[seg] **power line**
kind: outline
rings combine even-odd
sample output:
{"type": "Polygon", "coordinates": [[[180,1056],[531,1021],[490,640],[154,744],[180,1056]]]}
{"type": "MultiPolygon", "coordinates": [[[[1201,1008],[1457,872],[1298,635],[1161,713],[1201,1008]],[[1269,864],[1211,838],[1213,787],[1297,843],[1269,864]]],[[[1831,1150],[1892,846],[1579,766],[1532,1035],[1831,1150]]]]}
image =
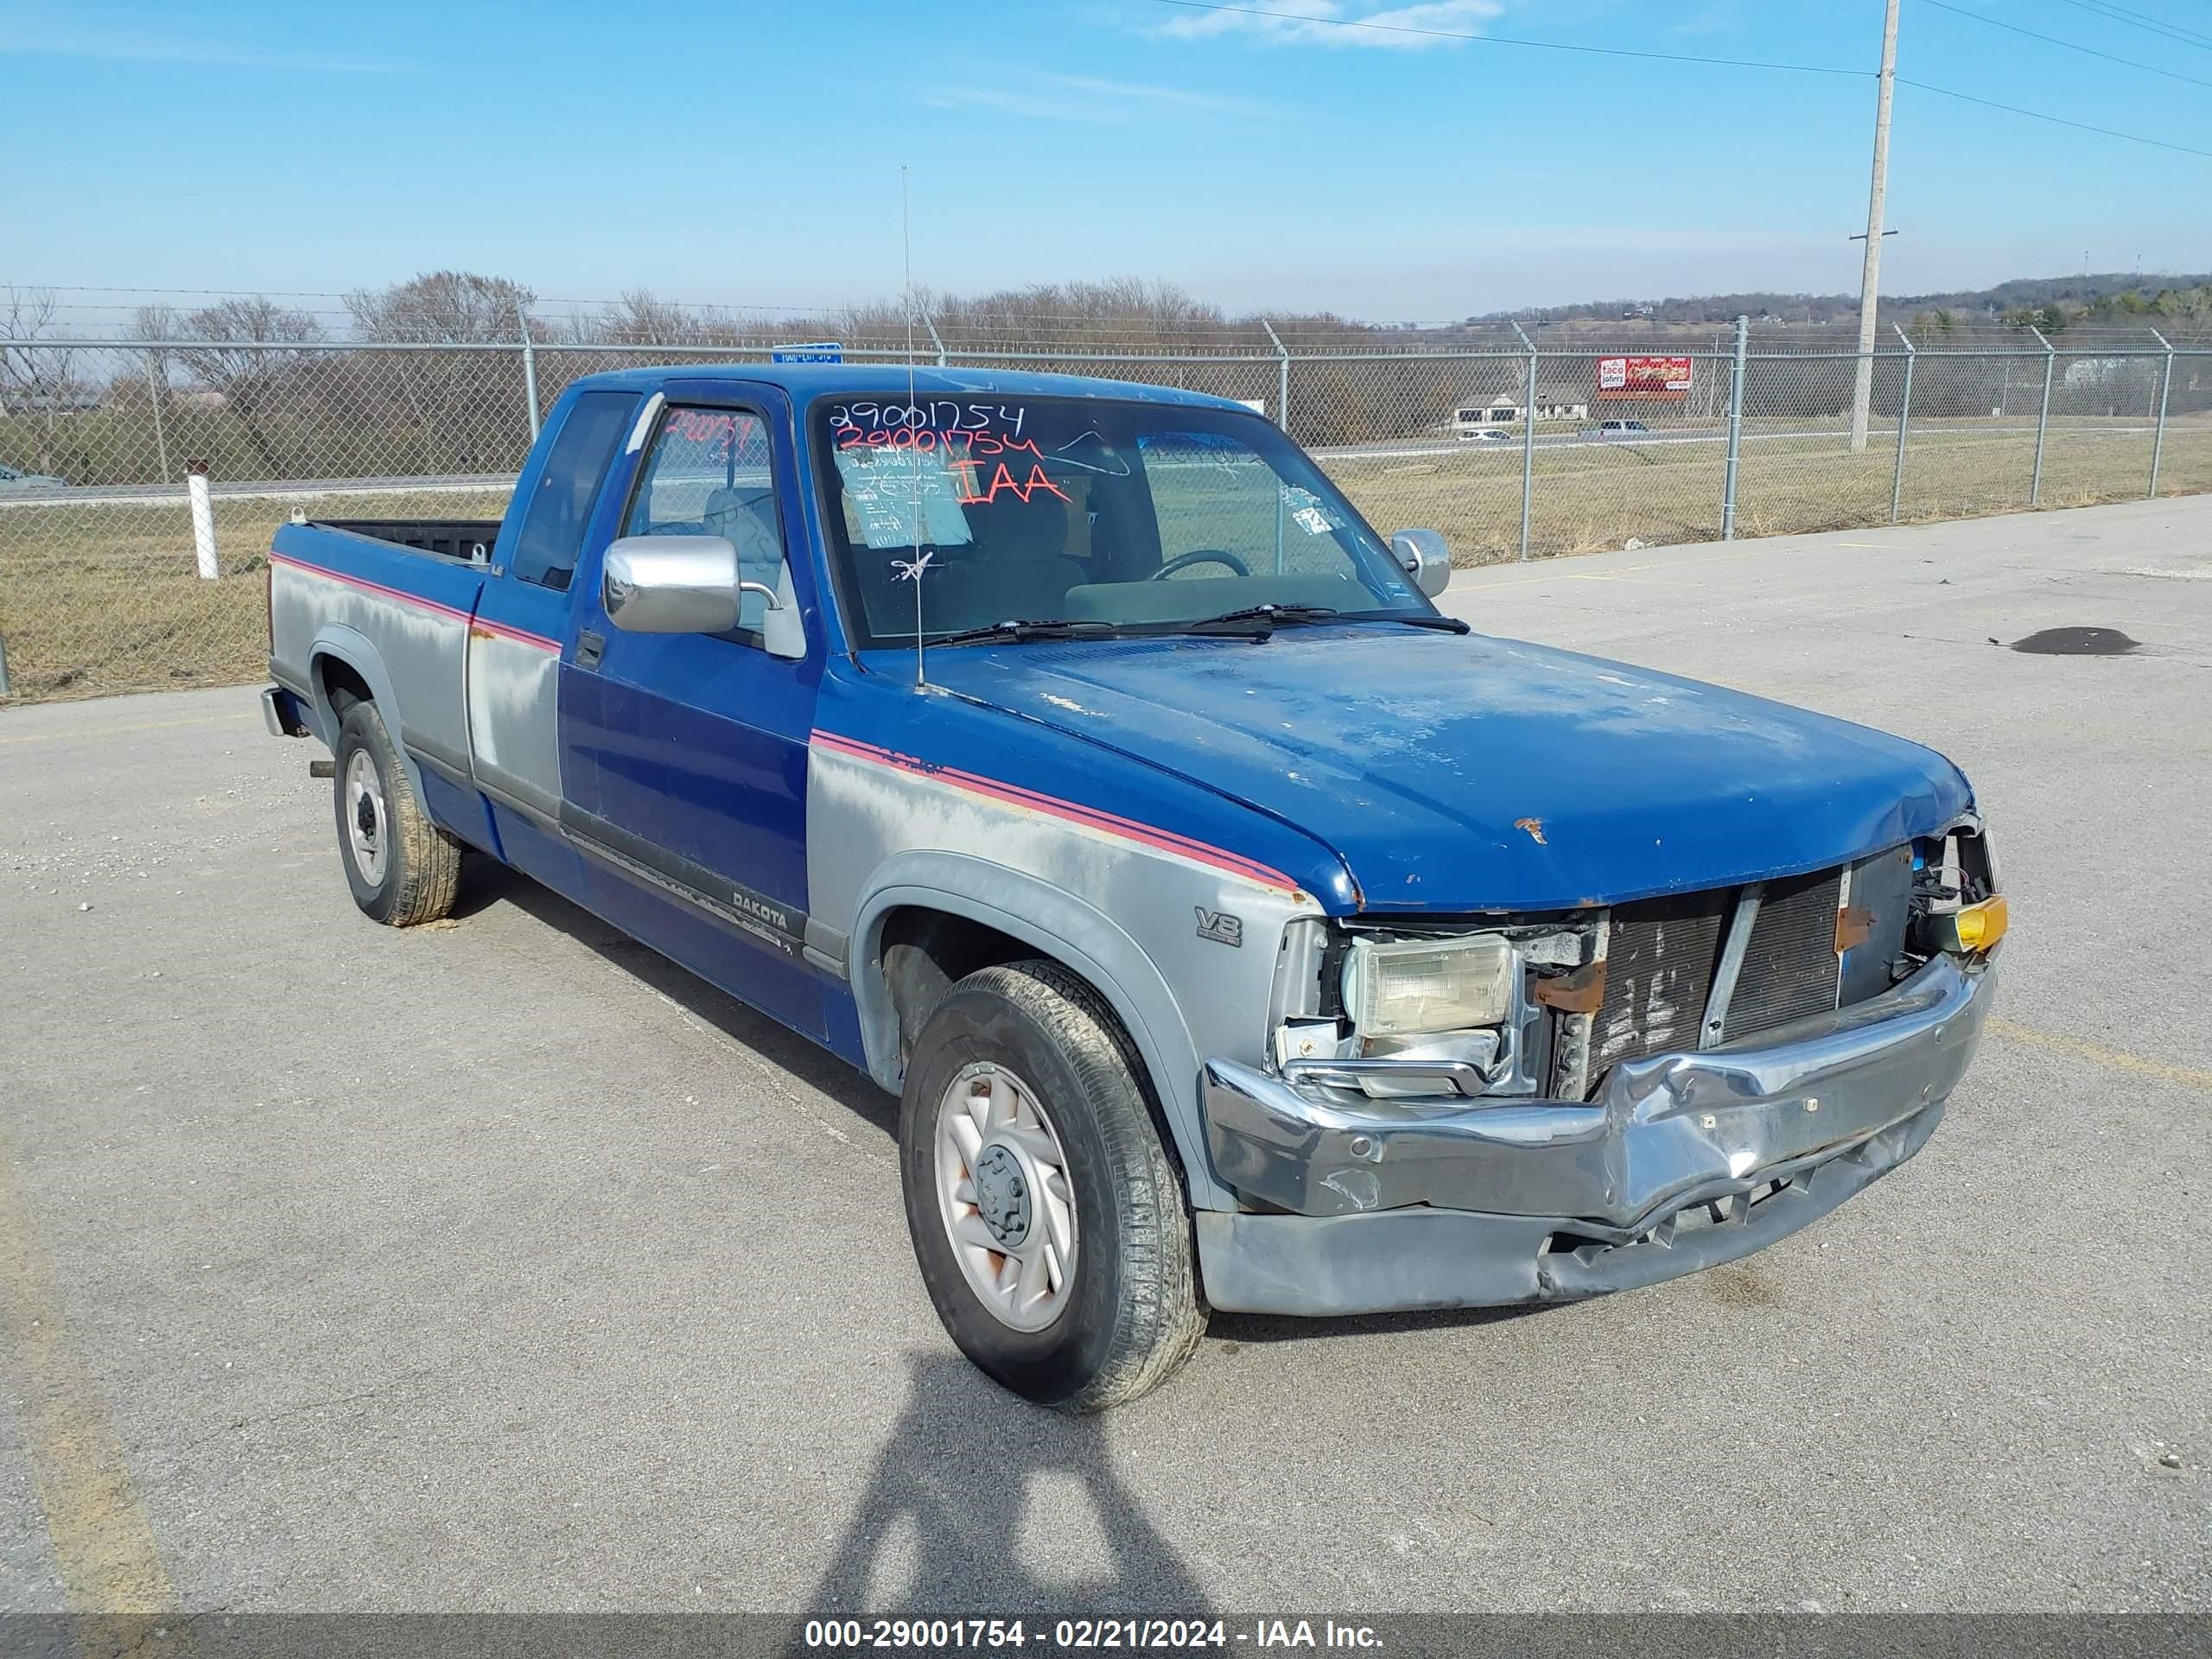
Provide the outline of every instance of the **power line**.
{"type": "Polygon", "coordinates": [[[1837,67],[1749,60],[1585,45],[1497,35],[1446,30],[1408,24],[1318,16],[1202,0],[1149,0],[1153,3],[1204,12],[1255,17],[1298,24],[1610,57],[1804,73],[1866,78],[1869,71],[1837,67]]]}
{"type": "Polygon", "coordinates": [[[2065,3],[2099,16],[2203,49],[2212,49],[2212,37],[2102,0],[2063,0],[2065,3]]]}
{"type": "Polygon", "coordinates": [[[2212,81],[2191,76],[2060,39],[1941,0],[1917,0],[1917,3],[1928,5],[1971,20],[2093,57],[2200,86],[2212,87],[2212,81]]]}
{"type": "Polygon", "coordinates": [[[2212,149],[2204,149],[2073,120],[2041,111],[2012,105],[1899,76],[1897,83],[1955,99],[2078,130],[2177,152],[2212,158],[2212,149]]]}

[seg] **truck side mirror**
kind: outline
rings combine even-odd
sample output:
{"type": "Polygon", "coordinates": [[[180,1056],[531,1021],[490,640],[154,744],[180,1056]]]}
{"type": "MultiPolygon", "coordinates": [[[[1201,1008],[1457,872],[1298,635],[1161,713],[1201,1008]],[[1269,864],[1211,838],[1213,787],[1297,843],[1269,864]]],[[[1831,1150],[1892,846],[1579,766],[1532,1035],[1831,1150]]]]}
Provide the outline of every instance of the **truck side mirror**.
{"type": "Polygon", "coordinates": [[[1440,532],[1430,529],[1407,529],[1395,531],[1391,537],[1392,553],[1424,594],[1432,598],[1444,591],[1449,582],[1452,567],[1448,545],[1440,532]]]}
{"type": "Polygon", "coordinates": [[[619,538],[609,546],[603,563],[601,600],[610,622],[626,632],[653,633],[721,633],[740,627],[746,596],[755,594],[762,599],[761,627],[764,648],[772,656],[795,659],[804,655],[804,640],[787,563],[779,564],[774,586],[744,578],[734,543],[719,537],[643,536],[619,538]]]}

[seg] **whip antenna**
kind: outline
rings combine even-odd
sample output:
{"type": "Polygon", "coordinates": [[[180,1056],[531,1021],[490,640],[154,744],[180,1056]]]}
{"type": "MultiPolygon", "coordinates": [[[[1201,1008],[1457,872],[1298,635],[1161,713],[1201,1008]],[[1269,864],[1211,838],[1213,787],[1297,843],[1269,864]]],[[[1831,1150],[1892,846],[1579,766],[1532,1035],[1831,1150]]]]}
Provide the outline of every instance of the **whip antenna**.
{"type": "Polygon", "coordinates": [[[909,426],[911,441],[908,449],[912,487],[907,505],[912,531],[912,561],[895,566],[899,575],[913,582],[915,592],[915,683],[918,689],[926,684],[923,605],[923,577],[933,556],[922,551],[922,518],[924,505],[924,483],[918,429],[913,428],[917,395],[914,324],[915,296],[912,278],[911,238],[907,165],[901,163],[901,218],[907,365],[909,373],[908,404],[901,423],[909,426]]]}

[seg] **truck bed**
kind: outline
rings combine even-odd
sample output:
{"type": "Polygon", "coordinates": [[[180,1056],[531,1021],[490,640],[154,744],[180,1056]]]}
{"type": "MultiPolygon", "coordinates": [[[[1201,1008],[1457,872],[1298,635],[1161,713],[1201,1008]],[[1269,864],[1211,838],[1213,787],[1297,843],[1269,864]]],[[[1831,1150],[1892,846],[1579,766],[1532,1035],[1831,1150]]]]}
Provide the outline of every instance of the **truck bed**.
{"type": "Polygon", "coordinates": [[[314,527],[357,535],[417,550],[474,563],[487,563],[503,521],[496,519],[350,519],[308,521],[314,527]]]}
{"type": "Polygon", "coordinates": [[[270,664],[273,677],[312,708],[315,703],[317,639],[329,636],[361,642],[365,658],[390,677],[366,688],[384,705],[403,752],[430,757],[462,776],[471,775],[466,695],[468,639],[499,525],[493,521],[381,519],[285,523],[277,527],[270,556],[270,664]],[[398,684],[408,690],[404,703],[396,696],[398,684]]]}

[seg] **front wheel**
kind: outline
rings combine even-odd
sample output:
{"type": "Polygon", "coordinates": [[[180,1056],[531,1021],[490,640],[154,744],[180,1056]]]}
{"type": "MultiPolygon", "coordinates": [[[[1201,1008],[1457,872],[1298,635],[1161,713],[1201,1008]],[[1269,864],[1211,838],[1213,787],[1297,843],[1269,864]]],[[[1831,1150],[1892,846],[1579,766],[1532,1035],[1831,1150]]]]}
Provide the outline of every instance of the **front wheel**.
{"type": "Polygon", "coordinates": [[[1035,961],[984,969],[954,985],[930,1016],[912,1053],[902,1098],[900,1145],[906,1217],[922,1276],[947,1331],[972,1363],[1018,1395],[1072,1412],[1096,1412],[1141,1395],[1187,1360],[1205,1327],[1181,1181],[1155,1128],[1140,1063],[1118,1020],[1091,986],[1056,963],[1035,961]]]}

